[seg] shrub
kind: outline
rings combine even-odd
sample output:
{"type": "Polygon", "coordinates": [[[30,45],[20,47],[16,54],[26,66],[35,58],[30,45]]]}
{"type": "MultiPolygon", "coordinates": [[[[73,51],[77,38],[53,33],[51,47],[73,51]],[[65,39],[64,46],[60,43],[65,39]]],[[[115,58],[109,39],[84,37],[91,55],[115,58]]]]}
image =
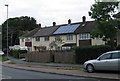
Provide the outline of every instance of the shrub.
{"type": "Polygon", "coordinates": [[[12,52],[12,56],[15,58],[19,58],[19,54],[22,54],[27,53],[27,50],[13,50],[12,52]]]}
{"type": "Polygon", "coordinates": [[[86,61],[91,59],[95,59],[99,56],[105,52],[112,50],[110,46],[104,45],[98,45],[94,46],[88,46],[78,47],[75,49],[76,59],[76,63],[78,63],[82,64],[86,61]]]}
{"type": "Polygon", "coordinates": [[[120,50],[120,45],[119,45],[115,48],[118,50],[120,50]]]}

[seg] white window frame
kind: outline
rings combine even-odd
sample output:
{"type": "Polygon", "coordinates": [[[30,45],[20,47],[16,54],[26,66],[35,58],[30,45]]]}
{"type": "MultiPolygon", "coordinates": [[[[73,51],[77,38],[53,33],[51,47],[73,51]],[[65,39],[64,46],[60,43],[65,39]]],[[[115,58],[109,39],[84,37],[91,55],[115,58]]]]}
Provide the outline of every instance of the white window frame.
{"type": "Polygon", "coordinates": [[[72,34],[68,34],[66,38],[67,38],[67,41],[73,41],[73,35],[72,34]]]}
{"type": "Polygon", "coordinates": [[[79,34],[79,39],[82,40],[86,40],[91,39],[91,37],[89,33],[81,33],[83,34],[79,34]]]}
{"type": "Polygon", "coordinates": [[[47,37],[44,37],[44,41],[49,41],[49,36],[45,36],[47,37]]]}
{"type": "Polygon", "coordinates": [[[55,36],[55,41],[59,42],[61,38],[60,35],[56,35],[58,36],[55,36]]]}
{"type": "Polygon", "coordinates": [[[38,42],[40,41],[40,37],[35,37],[35,41],[38,42]]]}
{"type": "Polygon", "coordinates": [[[27,42],[31,42],[31,38],[30,37],[26,37],[25,41],[27,42]]]}

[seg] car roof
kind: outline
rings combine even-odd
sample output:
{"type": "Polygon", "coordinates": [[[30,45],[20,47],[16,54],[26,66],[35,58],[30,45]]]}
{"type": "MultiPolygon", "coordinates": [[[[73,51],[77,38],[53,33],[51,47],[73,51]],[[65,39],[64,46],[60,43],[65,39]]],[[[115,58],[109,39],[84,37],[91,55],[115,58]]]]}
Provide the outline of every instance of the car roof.
{"type": "Polygon", "coordinates": [[[114,50],[116,51],[111,51],[105,53],[111,53],[120,52],[120,50],[114,50]]]}

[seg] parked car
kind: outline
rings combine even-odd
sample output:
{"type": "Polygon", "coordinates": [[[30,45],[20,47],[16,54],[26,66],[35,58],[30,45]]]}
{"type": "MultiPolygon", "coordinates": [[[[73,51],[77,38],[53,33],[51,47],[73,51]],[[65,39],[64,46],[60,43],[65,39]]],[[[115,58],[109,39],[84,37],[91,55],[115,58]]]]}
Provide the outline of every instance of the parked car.
{"type": "Polygon", "coordinates": [[[97,59],[93,60],[86,61],[84,64],[84,69],[88,71],[86,72],[94,72],[96,70],[100,70],[113,71],[120,71],[120,50],[116,51],[113,51],[107,52],[98,57],[97,59]]]}
{"type": "Polygon", "coordinates": [[[0,56],[4,55],[4,52],[2,51],[0,51],[0,56]]]}

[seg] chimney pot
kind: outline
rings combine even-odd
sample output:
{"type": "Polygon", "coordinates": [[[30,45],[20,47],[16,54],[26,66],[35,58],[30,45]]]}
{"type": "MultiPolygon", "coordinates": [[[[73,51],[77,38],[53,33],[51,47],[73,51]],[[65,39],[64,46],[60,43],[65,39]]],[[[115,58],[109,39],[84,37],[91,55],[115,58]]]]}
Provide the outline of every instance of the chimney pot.
{"type": "Polygon", "coordinates": [[[68,22],[68,24],[71,24],[71,19],[69,19],[68,22]]]}
{"type": "Polygon", "coordinates": [[[83,21],[83,24],[87,23],[86,22],[86,17],[84,16],[82,17],[83,21]]]}
{"type": "Polygon", "coordinates": [[[53,22],[53,26],[56,26],[56,22],[53,22]]]}
{"type": "Polygon", "coordinates": [[[38,28],[41,29],[41,24],[38,24],[38,28]]]}

